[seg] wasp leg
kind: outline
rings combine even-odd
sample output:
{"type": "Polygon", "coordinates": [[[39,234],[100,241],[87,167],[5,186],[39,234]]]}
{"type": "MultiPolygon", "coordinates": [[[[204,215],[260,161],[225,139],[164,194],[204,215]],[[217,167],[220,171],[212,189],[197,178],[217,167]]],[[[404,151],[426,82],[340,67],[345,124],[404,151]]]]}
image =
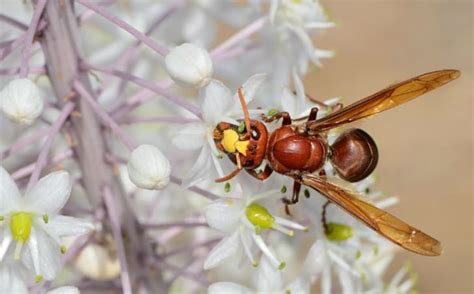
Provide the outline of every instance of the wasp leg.
{"type": "Polygon", "coordinates": [[[273,171],[268,164],[267,164],[262,172],[258,173],[254,170],[256,169],[246,170],[251,176],[252,176],[261,181],[263,181],[269,177],[272,173],[273,171]]]}
{"type": "Polygon", "coordinates": [[[281,118],[283,119],[282,124],[283,125],[290,125],[292,122],[291,118],[288,112],[279,112],[269,117],[265,115],[263,115],[261,116],[263,121],[267,123],[270,123],[280,119],[281,118]]]}
{"type": "Polygon", "coordinates": [[[290,210],[289,209],[289,205],[293,204],[290,202],[292,201],[286,198],[283,198],[281,199],[282,201],[285,205],[285,213],[290,216],[291,216],[290,210]]]}
{"type": "Polygon", "coordinates": [[[291,202],[291,204],[295,204],[297,203],[299,199],[299,195],[301,187],[301,183],[294,181],[293,188],[293,192],[291,202]]]}
{"type": "Polygon", "coordinates": [[[312,107],[314,108],[311,108],[310,113],[308,117],[308,122],[311,122],[316,120],[317,114],[319,110],[320,109],[316,107],[312,107]]]}

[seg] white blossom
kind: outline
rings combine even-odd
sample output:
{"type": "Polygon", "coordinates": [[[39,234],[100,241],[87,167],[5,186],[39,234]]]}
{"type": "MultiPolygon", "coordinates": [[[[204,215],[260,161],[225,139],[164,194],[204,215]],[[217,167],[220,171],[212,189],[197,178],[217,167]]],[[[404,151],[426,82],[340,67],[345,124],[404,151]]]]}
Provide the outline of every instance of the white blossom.
{"type": "Polygon", "coordinates": [[[255,244],[264,254],[275,268],[283,269],[286,263],[278,259],[272,251],[266,244],[262,236],[263,230],[276,230],[293,237],[294,230],[306,230],[306,227],[296,223],[273,215],[263,206],[255,202],[269,197],[282,195],[280,190],[271,190],[259,195],[249,196],[245,196],[245,199],[228,197],[214,201],[205,208],[204,213],[206,220],[210,227],[220,231],[227,235],[212,249],[204,263],[204,268],[209,269],[217,266],[227,259],[234,255],[242,248],[252,265],[257,266],[258,264],[252,252],[252,245],[255,244]]]}
{"type": "Polygon", "coordinates": [[[186,84],[198,88],[205,86],[210,82],[213,72],[212,60],[206,50],[194,44],[189,43],[185,43],[172,49],[167,55],[165,61],[166,69],[174,81],[186,84]]]}
{"type": "Polygon", "coordinates": [[[60,256],[67,248],[63,245],[61,237],[80,235],[89,231],[94,228],[90,222],[72,217],[59,215],[59,212],[68,200],[71,190],[72,183],[69,174],[63,171],[55,172],[44,177],[22,197],[17,187],[4,168],[0,166],[0,264],[2,263],[7,253],[13,253],[14,260],[20,261],[31,271],[35,273],[37,282],[43,279],[53,280],[61,266],[60,256]]]}
{"type": "Polygon", "coordinates": [[[156,147],[152,145],[143,144],[133,150],[128,161],[128,172],[130,179],[137,187],[145,189],[162,189],[169,183],[170,179],[171,167],[170,163],[163,153],[156,147]]]}
{"type": "Polygon", "coordinates": [[[0,108],[1,110],[7,118],[16,123],[26,125],[31,125],[34,121],[41,113],[43,109],[43,100],[40,94],[40,91],[36,84],[25,78],[21,79],[16,79],[11,81],[4,87],[0,93],[0,108]]]}

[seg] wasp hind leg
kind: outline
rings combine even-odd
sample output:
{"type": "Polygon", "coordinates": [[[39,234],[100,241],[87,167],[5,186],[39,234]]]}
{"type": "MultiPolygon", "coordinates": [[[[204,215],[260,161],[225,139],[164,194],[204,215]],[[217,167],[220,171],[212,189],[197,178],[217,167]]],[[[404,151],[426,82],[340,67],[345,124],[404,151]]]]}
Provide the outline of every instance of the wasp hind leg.
{"type": "Polygon", "coordinates": [[[286,198],[282,198],[282,201],[285,205],[285,212],[287,215],[291,215],[289,208],[290,205],[292,205],[296,204],[299,200],[299,195],[301,188],[301,183],[294,181],[293,188],[292,198],[290,199],[286,198]]]}

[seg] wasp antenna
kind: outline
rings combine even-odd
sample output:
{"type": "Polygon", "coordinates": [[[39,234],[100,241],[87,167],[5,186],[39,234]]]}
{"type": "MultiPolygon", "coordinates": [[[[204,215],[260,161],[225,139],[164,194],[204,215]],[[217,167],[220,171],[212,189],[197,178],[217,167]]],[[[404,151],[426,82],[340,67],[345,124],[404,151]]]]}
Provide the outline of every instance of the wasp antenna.
{"type": "Polygon", "coordinates": [[[238,90],[238,94],[239,98],[244,114],[244,120],[247,131],[247,133],[250,137],[251,127],[250,129],[251,124],[250,122],[250,118],[247,105],[242,91],[242,87],[239,87],[238,90]]]}

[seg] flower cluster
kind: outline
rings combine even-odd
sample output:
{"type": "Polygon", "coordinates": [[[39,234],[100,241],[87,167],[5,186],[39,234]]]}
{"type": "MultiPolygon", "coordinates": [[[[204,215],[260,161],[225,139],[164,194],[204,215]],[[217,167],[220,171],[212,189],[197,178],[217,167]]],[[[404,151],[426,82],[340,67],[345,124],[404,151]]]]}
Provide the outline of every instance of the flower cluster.
{"type": "MultiPolygon", "coordinates": [[[[27,293],[31,291],[54,293],[78,293],[82,285],[93,291],[133,293],[196,292],[221,293],[308,293],[317,286],[325,294],[339,289],[344,293],[406,293],[416,285],[413,278],[402,281],[412,270],[406,266],[386,285],[381,279],[395,252],[392,245],[309,188],[301,187],[299,204],[287,206],[296,178],[274,173],[262,182],[254,178],[266,176],[265,162],[249,175],[238,166],[250,150],[250,140],[259,136],[251,131],[248,119],[266,121],[269,132],[281,125],[270,121],[284,111],[294,119],[308,116],[312,108],[318,108],[317,119],[340,109],[339,97],[318,101],[306,94],[303,78],[334,53],[315,47],[314,35],[336,26],[317,0],[230,1],[212,0],[185,1],[130,2],[75,0],[56,5],[54,1],[38,0],[32,12],[13,0],[8,3],[0,22],[13,26],[13,30],[0,34],[0,61],[11,68],[2,69],[2,75],[19,76],[0,81],[0,122],[8,127],[0,129],[0,282],[0,293],[27,293]],[[231,127],[220,136],[216,128],[221,124],[231,127]],[[52,285],[77,285],[51,289],[52,285]],[[216,184],[218,178],[228,180],[216,184]],[[19,56],[12,54],[19,47],[19,56]]],[[[397,199],[373,190],[375,176],[371,175],[362,181],[348,186],[367,201],[383,209],[395,203],[397,199]]],[[[326,163],[320,174],[335,175],[330,163],[326,163]]],[[[330,145],[337,136],[337,128],[326,134],[330,145]]]]}

